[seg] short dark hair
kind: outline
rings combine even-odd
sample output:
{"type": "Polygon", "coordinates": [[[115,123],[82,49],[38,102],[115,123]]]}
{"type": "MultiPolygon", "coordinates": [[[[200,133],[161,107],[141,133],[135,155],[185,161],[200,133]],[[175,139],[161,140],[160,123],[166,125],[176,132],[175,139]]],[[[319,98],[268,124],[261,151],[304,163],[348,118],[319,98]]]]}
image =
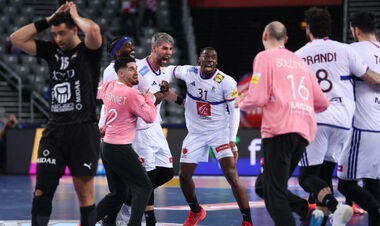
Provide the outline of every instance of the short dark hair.
{"type": "Polygon", "coordinates": [[[120,58],[115,61],[114,68],[116,72],[117,73],[121,68],[125,68],[128,63],[132,62],[136,62],[135,59],[128,57],[123,57],[121,58],[120,58]]]}
{"type": "Polygon", "coordinates": [[[52,26],[58,26],[63,23],[67,26],[66,27],[70,29],[76,26],[76,25],[69,12],[59,12],[61,13],[56,13],[53,17],[49,22],[49,25],[52,26]]]}
{"type": "Polygon", "coordinates": [[[356,27],[363,31],[365,33],[375,33],[376,31],[376,21],[375,16],[372,12],[364,11],[359,11],[359,12],[352,14],[349,18],[349,22],[352,27],[356,27]]]}
{"type": "Polygon", "coordinates": [[[310,31],[315,38],[323,38],[327,36],[330,36],[331,30],[331,18],[330,14],[327,9],[323,9],[315,7],[313,7],[305,11],[305,20],[307,24],[309,27],[310,31]]]}
{"type": "Polygon", "coordinates": [[[217,53],[216,49],[213,47],[208,46],[203,48],[202,48],[200,52],[200,55],[205,51],[207,50],[214,51],[217,53]]]}

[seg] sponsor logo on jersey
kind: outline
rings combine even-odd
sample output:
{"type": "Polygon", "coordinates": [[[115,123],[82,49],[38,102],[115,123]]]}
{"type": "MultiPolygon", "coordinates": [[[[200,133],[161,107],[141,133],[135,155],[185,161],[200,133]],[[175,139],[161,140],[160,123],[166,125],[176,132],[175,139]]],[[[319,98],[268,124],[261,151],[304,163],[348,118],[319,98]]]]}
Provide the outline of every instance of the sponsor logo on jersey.
{"type": "Polygon", "coordinates": [[[197,74],[198,72],[198,68],[194,67],[192,67],[188,69],[187,72],[189,73],[193,73],[197,74]]]}
{"type": "Polygon", "coordinates": [[[140,162],[143,163],[145,162],[145,159],[141,157],[140,158],[140,162]]]}
{"type": "Polygon", "coordinates": [[[157,85],[156,81],[153,81],[152,86],[155,85],[157,85]]]}
{"type": "Polygon", "coordinates": [[[182,152],[184,155],[188,153],[188,151],[185,147],[182,151],[182,152]]]}
{"type": "Polygon", "coordinates": [[[195,81],[194,81],[190,83],[192,86],[195,86],[195,81]]]}
{"type": "Polygon", "coordinates": [[[149,72],[149,68],[145,65],[140,71],[139,69],[139,74],[143,76],[149,72]]]}
{"type": "Polygon", "coordinates": [[[261,77],[261,73],[257,72],[258,73],[253,73],[252,78],[251,76],[251,81],[250,82],[254,84],[258,84],[260,77],[261,77]]]}
{"type": "Polygon", "coordinates": [[[343,172],[343,165],[338,165],[338,170],[337,168],[338,172],[343,172]]]}
{"type": "Polygon", "coordinates": [[[218,74],[214,77],[214,81],[216,81],[218,83],[222,82],[222,81],[224,78],[224,76],[220,74],[218,74]]]}
{"type": "Polygon", "coordinates": [[[80,110],[84,107],[83,106],[81,103],[81,97],[80,84],[80,80],[76,80],[75,83],[75,87],[74,85],[75,91],[75,103],[76,101],[75,106],[76,110],[80,110]]]}
{"type": "Polygon", "coordinates": [[[230,145],[228,144],[224,144],[222,145],[221,145],[215,148],[216,152],[218,153],[219,152],[230,148],[230,145]]]}
{"type": "Polygon", "coordinates": [[[236,97],[238,94],[238,90],[236,89],[232,92],[231,97],[236,97]]]}
{"type": "Polygon", "coordinates": [[[52,92],[52,98],[60,104],[67,103],[68,101],[71,97],[71,87],[69,82],[65,82],[63,83],[57,84],[53,87],[52,92]]]}
{"type": "Polygon", "coordinates": [[[170,164],[171,163],[173,163],[173,158],[171,156],[169,159],[170,164]]]}
{"type": "Polygon", "coordinates": [[[200,102],[196,102],[197,106],[197,111],[198,115],[203,116],[211,116],[211,105],[210,103],[200,102]]]}

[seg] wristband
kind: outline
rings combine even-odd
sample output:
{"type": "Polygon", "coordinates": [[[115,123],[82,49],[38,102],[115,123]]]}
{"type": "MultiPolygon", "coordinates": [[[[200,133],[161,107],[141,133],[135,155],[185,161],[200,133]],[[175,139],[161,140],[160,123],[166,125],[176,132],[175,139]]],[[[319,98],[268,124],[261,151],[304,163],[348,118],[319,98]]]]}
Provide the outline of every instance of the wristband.
{"type": "Polygon", "coordinates": [[[48,28],[49,26],[49,25],[46,19],[43,19],[39,20],[35,22],[34,21],[34,25],[38,33],[48,28]]]}
{"type": "Polygon", "coordinates": [[[184,100],[183,98],[177,95],[176,101],[173,103],[179,104],[177,105],[182,105],[184,100]]]}

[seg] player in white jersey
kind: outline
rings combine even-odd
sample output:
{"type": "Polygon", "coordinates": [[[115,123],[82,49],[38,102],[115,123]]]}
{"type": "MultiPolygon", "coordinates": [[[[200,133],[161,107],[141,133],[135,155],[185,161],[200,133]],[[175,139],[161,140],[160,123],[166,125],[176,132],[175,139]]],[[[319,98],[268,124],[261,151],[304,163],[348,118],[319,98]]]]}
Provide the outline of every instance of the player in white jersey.
{"type": "MultiPolygon", "coordinates": [[[[367,65],[363,64],[362,59],[351,46],[328,39],[331,28],[331,21],[329,12],[325,9],[320,9],[313,7],[305,12],[307,26],[306,33],[311,41],[295,53],[307,63],[315,74],[322,90],[329,100],[330,105],[326,111],[316,114],[317,124],[317,134],[315,140],[307,147],[303,157],[300,162],[300,170],[299,181],[302,188],[311,193],[310,201],[314,201],[318,197],[322,197],[322,203],[317,202],[317,206],[327,207],[333,214],[334,225],[342,224],[348,221],[352,215],[352,208],[342,204],[338,204],[332,193],[333,189],[332,184],[332,175],[337,161],[342,150],[343,146],[349,135],[349,131],[351,127],[352,119],[355,108],[352,82],[349,77],[352,75],[363,79],[370,83],[375,83],[379,75],[368,69],[367,65]],[[341,218],[342,214],[347,217],[341,218]]],[[[326,208],[322,208],[327,216],[328,212],[326,208]]],[[[323,220],[327,222],[327,217],[323,220]]]]}
{"type": "MultiPolygon", "coordinates": [[[[161,118],[158,113],[154,123],[146,123],[140,118],[137,119],[137,131],[132,146],[138,155],[150,178],[154,187],[155,188],[169,181],[174,176],[171,153],[168,144],[162,130],[161,124],[161,118]]],[[[164,73],[161,67],[165,65],[171,57],[174,41],[172,37],[165,33],[155,33],[152,38],[152,52],[150,56],[140,60],[136,60],[139,76],[139,85],[134,87],[139,90],[149,90],[155,94],[155,104],[159,113],[161,104],[162,98],[167,98],[174,101],[179,104],[182,104],[183,99],[177,96],[172,92],[161,92],[168,89],[168,82],[171,78],[164,73]]],[[[110,50],[112,57],[116,59],[123,56],[128,56],[134,58],[134,47],[129,38],[125,37],[120,37],[112,41],[110,50]]],[[[154,194],[152,194],[145,213],[147,225],[154,225],[156,222],[154,214],[154,194]]],[[[118,78],[113,69],[114,62],[111,62],[109,66],[105,69],[103,76],[103,82],[111,81],[118,78]]],[[[108,215],[104,221],[108,223],[115,222],[119,208],[108,215]]],[[[104,113],[102,108],[101,116],[99,122],[99,127],[102,128],[104,124],[104,113]]],[[[122,216],[126,214],[127,208],[122,208],[122,216]]],[[[125,202],[130,207],[130,196],[125,202]]]]}
{"type": "MultiPolygon", "coordinates": [[[[377,143],[380,139],[380,91],[371,87],[365,82],[361,80],[354,80],[356,108],[354,116],[352,133],[350,139],[346,142],[342,153],[338,162],[338,175],[339,179],[338,188],[341,193],[345,195],[347,199],[354,201],[361,207],[369,213],[368,218],[368,225],[380,225],[380,187],[379,183],[380,177],[380,150],[377,143]],[[365,190],[357,184],[362,178],[365,190]]],[[[376,38],[375,14],[363,11],[351,15],[350,20],[350,25],[352,33],[356,42],[350,45],[363,57],[364,62],[368,64],[369,68],[380,73],[380,44],[376,38]]]]}
{"type": "Polygon", "coordinates": [[[218,160],[225,176],[231,187],[243,216],[243,221],[242,225],[252,225],[252,223],[246,190],[244,186],[239,179],[237,172],[236,165],[238,154],[235,141],[240,119],[240,112],[238,108],[234,108],[234,101],[238,94],[237,90],[236,81],[216,68],[217,62],[217,54],[215,49],[211,47],[206,47],[201,52],[199,59],[200,66],[180,66],[167,68],[167,70],[173,70],[173,77],[186,81],[187,93],[185,104],[185,113],[186,125],[189,133],[183,142],[180,163],[180,185],[185,198],[191,209],[184,225],[194,225],[206,216],[206,212],[199,204],[196,197],[194,184],[192,176],[198,163],[208,161],[209,151],[210,147],[218,160]]]}

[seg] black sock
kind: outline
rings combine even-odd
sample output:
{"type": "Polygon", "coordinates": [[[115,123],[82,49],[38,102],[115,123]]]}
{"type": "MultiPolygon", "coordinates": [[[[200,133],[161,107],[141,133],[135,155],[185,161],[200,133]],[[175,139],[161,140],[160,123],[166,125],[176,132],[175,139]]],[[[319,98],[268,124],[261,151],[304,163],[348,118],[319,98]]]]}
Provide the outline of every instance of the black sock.
{"type": "Polygon", "coordinates": [[[187,200],[188,205],[189,205],[192,212],[197,213],[201,211],[201,208],[198,202],[196,196],[195,198],[191,200],[187,200]]]}
{"type": "Polygon", "coordinates": [[[80,222],[81,226],[94,226],[96,223],[96,218],[97,214],[96,213],[96,208],[94,203],[93,205],[85,207],[80,207],[80,214],[81,212],[80,222]]]}
{"type": "Polygon", "coordinates": [[[146,223],[147,226],[155,226],[156,222],[154,211],[155,210],[151,210],[149,211],[145,211],[145,215],[146,223]]]}
{"type": "Polygon", "coordinates": [[[334,213],[337,207],[338,203],[338,202],[332,194],[327,194],[324,198],[322,202],[322,205],[328,207],[329,210],[333,213],[334,213]]]}
{"type": "Polygon", "coordinates": [[[245,208],[247,209],[240,209],[241,212],[243,217],[243,221],[247,221],[251,223],[252,225],[252,222],[250,208],[245,208]]]}

